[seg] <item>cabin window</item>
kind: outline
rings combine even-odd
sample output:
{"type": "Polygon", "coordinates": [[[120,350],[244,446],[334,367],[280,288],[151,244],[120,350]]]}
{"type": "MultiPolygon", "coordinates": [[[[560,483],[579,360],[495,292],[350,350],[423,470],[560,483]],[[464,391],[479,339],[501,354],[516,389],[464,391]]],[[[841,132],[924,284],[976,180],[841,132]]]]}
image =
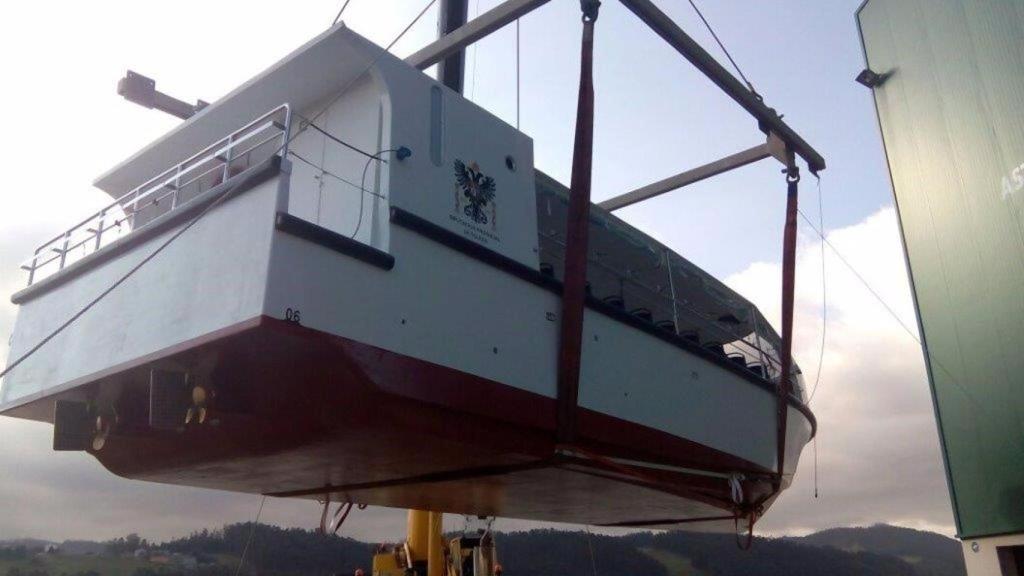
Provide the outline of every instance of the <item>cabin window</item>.
{"type": "Polygon", "coordinates": [[[430,158],[434,165],[439,166],[442,164],[443,123],[443,95],[440,86],[432,86],[430,93],[430,158]]]}

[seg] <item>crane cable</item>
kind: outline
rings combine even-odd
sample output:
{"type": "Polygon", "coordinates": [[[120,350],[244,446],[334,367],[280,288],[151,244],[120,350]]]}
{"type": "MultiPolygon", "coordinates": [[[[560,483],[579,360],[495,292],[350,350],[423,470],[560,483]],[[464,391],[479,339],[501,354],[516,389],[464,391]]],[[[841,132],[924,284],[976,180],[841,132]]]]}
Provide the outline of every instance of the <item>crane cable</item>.
{"type": "Polygon", "coordinates": [[[361,149],[341,139],[317,125],[311,120],[303,118],[303,124],[314,129],[329,139],[363,156],[373,158],[372,154],[361,149]]]}
{"type": "Polygon", "coordinates": [[[515,60],[516,76],[516,129],[520,130],[520,75],[520,19],[517,18],[515,24],[515,38],[516,56],[515,60]]]}
{"type": "Polygon", "coordinates": [[[587,536],[587,540],[592,571],[592,576],[598,576],[594,551],[592,540],[592,536],[591,531],[589,525],[585,525],[585,529],[587,536]]]}
{"type": "MultiPolygon", "coordinates": [[[[360,194],[360,200],[358,218],[355,228],[350,238],[354,240],[360,229],[363,219],[365,193],[370,193],[365,187],[365,180],[368,168],[373,160],[378,160],[384,162],[388,161],[381,159],[381,155],[388,153],[398,153],[398,157],[402,158],[403,147],[380,150],[369,158],[364,165],[359,188],[363,193],[360,194]]],[[[387,199],[378,192],[371,193],[381,198],[387,199]]]]}
{"type": "MultiPolygon", "coordinates": [[[[468,99],[474,102],[477,71],[477,56],[479,43],[475,41],[472,45],[472,70],[470,78],[471,79],[468,99]]],[[[480,4],[480,0],[476,0],[474,4],[474,19],[479,16],[480,4]]]]}
{"type": "Polygon", "coordinates": [[[243,549],[235,572],[235,576],[239,575],[244,565],[247,553],[253,540],[254,534],[259,523],[266,499],[266,495],[262,495],[260,500],[258,509],[253,522],[250,526],[249,534],[243,549]]]}
{"type": "Polygon", "coordinates": [[[338,23],[349,4],[350,4],[351,0],[345,0],[331,24],[332,27],[338,23]]]}
{"type": "MultiPolygon", "coordinates": [[[[67,320],[12,362],[0,373],[0,378],[4,377],[81,317],[140,269],[154,258],[217,206],[230,196],[232,192],[250,180],[252,175],[244,178],[234,185],[226,187],[200,212],[153,251],[75,313],[67,320]]],[[[430,0],[417,15],[396,37],[392,42],[373,58],[369,64],[358,74],[354,76],[321,110],[310,119],[312,123],[320,118],[335,103],[367,72],[412,28],[438,0],[430,0]]],[[[303,131],[299,130],[294,135],[288,136],[271,156],[278,154],[303,131]]]]}
{"type": "Polygon", "coordinates": [[[697,5],[695,0],[689,0],[689,2],[711,35],[723,52],[738,74],[744,82],[752,94],[759,100],[764,100],[745,75],[724,44],[714,30],[711,25],[697,5]]]}
{"type": "MultiPolygon", "coordinates": [[[[822,310],[822,321],[821,338],[818,362],[814,384],[808,397],[805,403],[809,406],[815,395],[819,385],[821,376],[824,356],[826,345],[827,321],[827,295],[826,272],[826,248],[823,234],[820,239],[821,265],[822,310]]],[[[823,204],[821,182],[820,176],[815,175],[817,181],[818,203],[818,229],[824,231],[823,212],[823,204]]]]}
{"type": "MultiPolygon", "coordinates": [[[[289,150],[288,154],[298,160],[314,169],[323,173],[323,174],[350,186],[360,191],[360,185],[322,167],[293,151],[289,150]]],[[[363,189],[363,192],[381,199],[386,200],[387,197],[375,191],[363,189]]]]}
{"type": "MultiPolygon", "coordinates": [[[[822,304],[822,321],[821,338],[818,362],[814,384],[805,404],[809,406],[819,387],[824,358],[828,320],[826,272],[826,248],[823,236],[820,243],[821,267],[822,304]]],[[[813,453],[813,490],[815,500],[819,497],[818,435],[814,435],[812,447],[813,453]]],[[[820,175],[815,174],[818,194],[819,229],[824,231],[823,200],[820,175]]]]}
{"type": "Polygon", "coordinates": [[[886,311],[900,326],[912,340],[922,347],[926,360],[933,363],[947,375],[952,383],[965,393],[968,400],[975,403],[976,408],[982,408],[976,403],[959,380],[939,359],[932,355],[915,331],[910,328],[878,292],[865,278],[825,236],[802,211],[797,211],[811,229],[821,238],[825,244],[839,260],[886,311]]]}

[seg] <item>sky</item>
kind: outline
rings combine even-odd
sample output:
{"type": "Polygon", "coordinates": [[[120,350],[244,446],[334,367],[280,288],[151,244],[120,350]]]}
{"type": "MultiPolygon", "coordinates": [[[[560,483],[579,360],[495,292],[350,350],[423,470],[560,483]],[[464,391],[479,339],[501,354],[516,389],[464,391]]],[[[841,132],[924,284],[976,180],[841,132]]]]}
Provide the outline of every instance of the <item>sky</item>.
{"type": "MultiPolygon", "coordinates": [[[[823,358],[819,386],[811,405],[819,421],[816,473],[812,446],[805,449],[795,483],[758,526],[761,534],[803,534],[823,528],[884,522],[954,533],[928,390],[881,143],[869,92],[852,80],[863,65],[853,14],[860,0],[718,0],[699,4],[755,87],[829,162],[819,185],[808,176],[802,182],[803,210],[816,221],[820,192],[828,238],[903,321],[896,322],[832,253],[824,258],[827,306],[823,304],[821,246],[802,222],[798,260],[795,357],[809,377],[817,373],[819,353],[823,358]],[[821,348],[824,311],[828,316],[824,352],[821,348]]],[[[90,184],[93,178],[175,125],[176,119],[125,102],[115,94],[116,82],[129,68],[157,79],[157,88],[187,101],[216,99],[328,27],[341,2],[312,0],[289,3],[259,1],[147,3],[130,1],[40,2],[5,4],[0,22],[0,98],[8,134],[0,142],[7,169],[0,193],[0,336],[11,333],[17,309],[6,297],[25,284],[17,265],[39,244],[110,200],[90,184]]],[[[600,200],[762,142],[756,123],[614,1],[604,2],[596,30],[594,199],[600,200]]],[[[51,452],[52,427],[0,417],[0,539],[23,537],[103,539],[134,532],[156,541],[253,517],[259,497],[130,481],[113,476],[86,454],[51,452]]],[[[778,164],[766,161],[619,212],[624,218],[722,279],[752,301],[778,326],[780,255],[785,187],[778,164]]],[[[577,0],[555,0],[520,21],[520,128],[534,139],[536,166],[566,183],[569,174],[578,77],[579,7],[577,0]]],[[[512,125],[516,125],[515,32],[508,26],[467,52],[466,95],[512,125]]],[[[352,0],[342,20],[378,44],[387,45],[427,0],[352,0]]],[[[366,540],[397,539],[404,531],[403,511],[374,508],[354,513],[343,533],[366,540]]],[[[315,527],[320,513],[313,502],[270,499],[260,520],[288,526],[315,527]]],[[[686,1],[660,0],[658,4],[721,61],[725,61],[686,1]]],[[[436,12],[432,9],[393,50],[403,57],[435,36],[436,12]]],[[[470,15],[492,8],[496,0],[470,0],[470,15]]],[[[524,529],[538,524],[500,519],[499,529],[524,529]]],[[[8,350],[0,345],[0,365],[8,350]]]]}

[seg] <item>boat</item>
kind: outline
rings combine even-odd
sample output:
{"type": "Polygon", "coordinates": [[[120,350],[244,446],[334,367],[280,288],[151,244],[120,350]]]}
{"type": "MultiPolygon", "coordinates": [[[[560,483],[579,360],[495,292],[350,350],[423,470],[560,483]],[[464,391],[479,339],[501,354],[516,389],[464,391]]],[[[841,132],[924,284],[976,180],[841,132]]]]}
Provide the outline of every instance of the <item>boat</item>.
{"type": "Polygon", "coordinates": [[[791,481],[802,450],[816,431],[796,365],[784,389],[782,339],[753,304],[691,262],[596,204],[591,206],[576,428],[570,444],[557,437],[558,368],[569,189],[534,168],[532,138],[339,23],[96,179],[112,202],[40,246],[25,264],[29,284],[11,298],[19,307],[9,358],[13,362],[0,387],[0,414],[55,424],[54,449],[87,451],[115,475],[146,481],[278,496],[608,526],[750,528],[791,481]]]}

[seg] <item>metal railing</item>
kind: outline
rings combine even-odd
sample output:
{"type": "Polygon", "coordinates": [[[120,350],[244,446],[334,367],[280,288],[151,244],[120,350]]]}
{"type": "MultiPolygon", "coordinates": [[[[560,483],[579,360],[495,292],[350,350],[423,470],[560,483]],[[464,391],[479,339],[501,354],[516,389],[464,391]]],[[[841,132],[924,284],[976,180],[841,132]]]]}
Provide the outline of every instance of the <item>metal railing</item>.
{"type": "Polygon", "coordinates": [[[28,285],[59,271],[76,261],[103,248],[141,228],[158,217],[182,207],[203,193],[249,168],[277,155],[284,157],[287,151],[291,120],[290,106],[285,103],[260,116],[118,198],[110,204],[39,246],[20,267],[28,273],[28,285]]]}

